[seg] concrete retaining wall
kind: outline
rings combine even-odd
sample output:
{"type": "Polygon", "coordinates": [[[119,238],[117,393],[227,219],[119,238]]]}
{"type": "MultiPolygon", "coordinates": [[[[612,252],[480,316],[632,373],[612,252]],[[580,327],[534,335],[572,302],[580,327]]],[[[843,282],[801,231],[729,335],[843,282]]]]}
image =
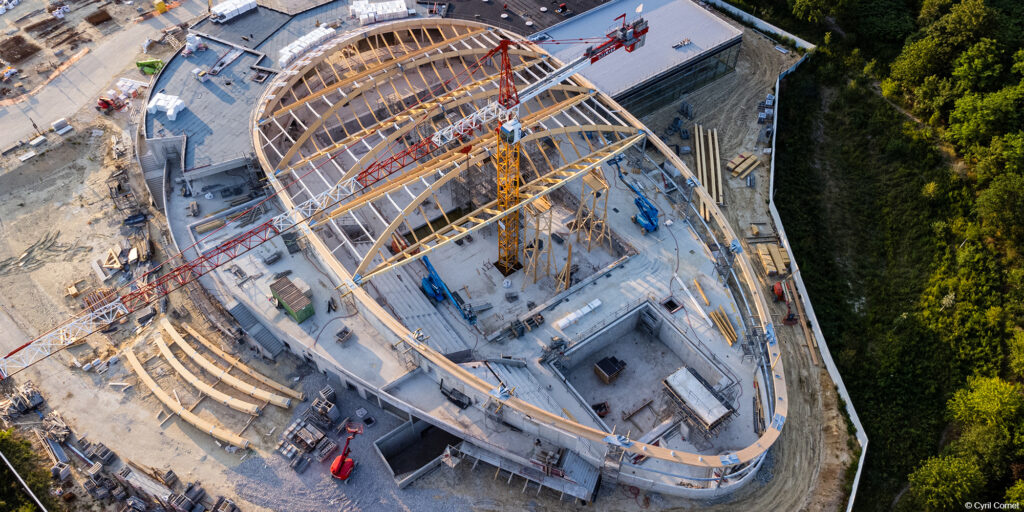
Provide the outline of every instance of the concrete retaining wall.
{"type": "Polygon", "coordinates": [[[758,29],[771,35],[782,36],[793,40],[799,48],[807,50],[814,50],[817,46],[776,26],[766,22],[729,4],[723,0],[706,0],[706,2],[723,11],[727,12],[758,29]]]}
{"type": "MultiPolygon", "coordinates": [[[[845,401],[847,413],[856,430],[856,438],[861,447],[861,453],[856,474],[847,506],[847,511],[852,511],[859,482],[861,478],[869,440],[853,404],[852,400],[831,354],[812,305],[797,260],[786,235],[783,224],[774,201],[775,186],[774,181],[776,170],[776,139],[778,131],[778,116],[775,116],[773,123],[772,154],[770,166],[769,209],[781,241],[791,260],[792,274],[799,298],[802,303],[823,361],[829,374],[836,386],[839,396],[845,401]]],[[[775,83],[776,112],[779,112],[781,99],[780,92],[780,80],[793,71],[811,55],[807,54],[792,66],[780,74],[775,83]]]]}

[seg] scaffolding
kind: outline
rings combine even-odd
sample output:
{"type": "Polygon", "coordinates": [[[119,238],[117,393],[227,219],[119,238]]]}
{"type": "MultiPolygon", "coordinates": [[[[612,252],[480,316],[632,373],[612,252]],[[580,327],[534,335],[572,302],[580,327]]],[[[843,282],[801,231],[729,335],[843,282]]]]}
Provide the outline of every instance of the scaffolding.
{"type": "Polygon", "coordinates": [[[601,246],[607,241],[610,248],[611,240],[607,224],[607,206],[610,187],[599,171],[595,170],[582,177],[579,204],[575,220],[572,226],[576,234],[576,241],[580,243],[585,242],[588,253],[596,246],[601,246]]]}
{"type": "Polygon", "coordinates": [[[551,272],[552,231],[553,221],[553,208],[549,199],[545,196],[523,209],[526,213],[526,224],[533,232],[533,240],[524,247],[524,254],[526,261],[522,288],[524,291],[528,283],[535,283],[542,277],[550,276],[551,272]]]}

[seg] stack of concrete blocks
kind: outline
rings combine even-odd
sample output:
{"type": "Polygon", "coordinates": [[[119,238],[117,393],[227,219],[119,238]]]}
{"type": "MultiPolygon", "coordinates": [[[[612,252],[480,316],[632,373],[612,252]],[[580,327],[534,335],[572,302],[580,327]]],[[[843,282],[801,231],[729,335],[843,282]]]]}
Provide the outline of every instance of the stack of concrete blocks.
{"type": "Polygon", "coordinates": [[[279,51],[278,62],[281,67],[286,66],[308,50],[321,44],[335,35],[335,30],[327,26],[321,26],[283,48],[279,51]]]}
{"type": "Polygon", "coordinates": [[[350,15],[359,20],[360,27],[375,23],[405,18],[411,15],[411,11],[407,7],[404,0],[390,0],[382,2],[371,2],[368,0],[354,0],[350,6],[350,15]]]}
{"type": "Polygon", "coordinates": [[[172,121],[176,120],[177,114],[184,110],[185,106],[184,102],[179,97],[157,92],[152,98],[147,108],[148,114],[154,114],[159,111],[166,111],[167,118],[172,121]]]}
{"type": "Polygon", "coordinates": [[[254,0],[227,0],[212,7],[211,12],[212,14],[211,19],[217,23],[224,23],[238,16],[256,8],[258,3],[254,0]]]}
{"type": "Polygon", "coordinates": [[[142,88],[148,87],[148,83],[127,78],[120,78],[116,84],[117,89],[124,95],[128,97],[134,98],[138,97],[139,93],[142,88]]]}

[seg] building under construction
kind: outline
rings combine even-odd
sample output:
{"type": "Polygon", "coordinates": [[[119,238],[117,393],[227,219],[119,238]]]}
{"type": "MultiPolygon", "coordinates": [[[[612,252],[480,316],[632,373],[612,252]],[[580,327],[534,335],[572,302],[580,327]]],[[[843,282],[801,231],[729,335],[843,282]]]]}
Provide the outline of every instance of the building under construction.
{"type": "MultiPolygon", "coordinates": [[[[166,212],[173,241],[194,270],[178,280],[196,279],[218,297],[265,356],[286,349],[408,422],[377,442],[384,459],[428,426],[452,440],[455,458],[488,464],[537,486],[590,502],[602,481],[695,498],[722,496],[750,481],[783,427],[787,413],[785,374],[767,305],[750,261],[721,212],[721,166],[701,174],[718,181],[716,199],[669,147],[579,71],[609,65],[626,74],[629,68],[603,60],[610,54],[621,62],[644,58],[647,22],[631,9],[586,38],[533,37],[474,21],[417,17],[351,28],[322,21],[345,18],[343,6],[329,3],[291,16],[259,6],[257,16],[197,24],[183,50],[161,71],[150,96],[165,95],[145,116],[137,151],[156,203],[166,212]]],[[[735,28],[708,37],[718,45],[692,53],[701,61],[739,44],[735,28]]],[[[684,60],[636,79],[639,84],[691,62],[684,60]]],[[[728,62],[701,76],[703,83],[728,70],[728,62]]],[[[402,486],[422,473],[394,472],[402,486]]],[[[687,0],[674,0],[708,19],[714,18],[687,0]]]]}

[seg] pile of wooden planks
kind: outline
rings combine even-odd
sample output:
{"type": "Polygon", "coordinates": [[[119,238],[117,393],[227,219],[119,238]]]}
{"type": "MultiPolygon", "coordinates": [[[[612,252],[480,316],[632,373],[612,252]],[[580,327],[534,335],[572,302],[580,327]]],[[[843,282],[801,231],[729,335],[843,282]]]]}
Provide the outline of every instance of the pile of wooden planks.
{"type": "Polygon", "coordinates": [[[741,179],[745,179],[752,171],[760,165],[761,161],[755,156],[750,153],[742,152],[737,155],[727,163],[726,167],[731,173],[732,177],[741,179]]]}
{"type": "Polygon", "coordinates": [[[719,306],[719,309],[710,311],[710,316],[715,324],[725,337],[731,347],[737,340],[738,336],[732,324],[722,306],[719,306]]]}
{"type": "MultiPolygon", "coordinates": [[[[700,125],[695,125],[694,131],[695,135],[695,158],[698,180],[701,185],[718,205],[724,204],[721,163],[717,130],[706,130],[700,125]]],[[[706,221],[711,219],[706,205],[702,201],[699,212],[706,221]]]]}
{"type": "Polygon", "coordinates": [[[755,245],[758,254],[768,276],[787,275],[790,270],[790,261],[787,250],[786,252],[775,243],[763,243],[755,245]]]}

